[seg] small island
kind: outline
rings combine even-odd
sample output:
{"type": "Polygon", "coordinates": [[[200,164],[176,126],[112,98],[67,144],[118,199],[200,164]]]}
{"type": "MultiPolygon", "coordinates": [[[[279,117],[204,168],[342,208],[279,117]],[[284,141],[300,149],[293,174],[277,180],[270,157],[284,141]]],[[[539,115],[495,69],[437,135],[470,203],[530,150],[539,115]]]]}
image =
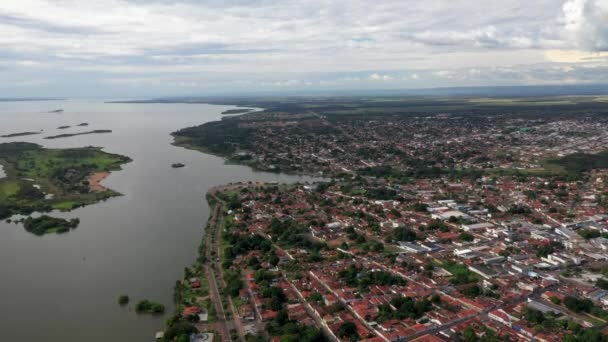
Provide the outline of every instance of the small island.
{"type": "Polygon", "coordinates": [[[56,129],[67,129],[71,127],[72,126],[65,125],[64,126],[60,126],[56,129]]]}
{"type": "Polygon", "coordinates": [[[148,300],[143,300],[139,302],[138,302],[135,308],[137,313],[160,314],[164,313],[166,307],[162,304],[158,303],[148,300]]]}
{"type": "Polygon", "coordinates": [[[0,136],[0,137],[5,138],[9,138],[25,136],[33,135],[37,135],[42,133],[42,129],[41,131],[35,132],[24,132],[8,134],[0,136]]]}
{"type": "Polygon", "coordinates": [[[181,163],[174,163],[170,166],[173,168],[181,168],[185,167],[185,164],[181,163]]]}
{"type": "Polygon", "coordinates": [[[24,227],[27,231],[36,235],[42,235],[52,233],[65,233],[73,229],[77,228],[80,222],[78,218],[68,220],[44,215],[37,218],[27,217],[23,222],[24,227]]]}
{"type": "Polygon", "coordinates": [[[124,306],[128,304],[130,300],[129,296],[127,295],[121,295],[118,299],[118,301],[119,305],[124,306]]]}
{"type": "Polygon", "coordinates": [[[29,215],[34,212],[48,212],[54,210],[69,211],[75,208],[99,202],[121,194],[112,190],[97,186],[94,180],[104,178],[93,175],[101,174],[105,175],[111,171],[120,170],[122,164],[132,161],[129,157],[103,152],[101,148],[91,147],[64,149],[47,149],[37,144],[21,142],[13,142],[0,144],[0,163],[3,167],[6,177],[0,179],[0,219],[6,219],[16,214],[29,215]]]}
{"type": "Polygon", "coordinates": [[[59,109],[55,110],[49,111],[49,113],[62,113],[65,111],[62,109],[59,109]]]}
{"type": "Polygon", "coordinates": [[[96,130],[92,131],[78,133],[66,134],[62,134],[58,135],[45,137],[44,139],[56,139],[72,137],[81,135],[98,134],[112,133],[112,130],[96,130]]]}
{"type": "Polygon", "coordinates": [[[251,112],[255,109],[248,109],[242,108],[244,109],[233,109],[227,110],[221,113],[223,115],[227,115],[242,114],[251,112]]]}
{"type": "Polygon", "coordinates": [[[88,123],[81,123],[76,126],[82,127],[87,126],[90,124],[88,123]]]}

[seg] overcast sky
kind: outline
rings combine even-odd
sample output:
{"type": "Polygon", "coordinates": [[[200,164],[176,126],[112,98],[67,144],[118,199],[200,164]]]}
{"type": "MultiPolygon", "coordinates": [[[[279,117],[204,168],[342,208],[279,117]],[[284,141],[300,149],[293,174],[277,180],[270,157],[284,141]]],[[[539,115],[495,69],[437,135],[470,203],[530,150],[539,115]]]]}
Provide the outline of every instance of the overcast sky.
{"type": "Polygon", "coordinates": [[[0,0],[0,96],[134,96],[183,95],[225,92],[343,89],[389,89],[457,86],[608,83],[608,0],[301,0],[177,0],[0,0]]]}

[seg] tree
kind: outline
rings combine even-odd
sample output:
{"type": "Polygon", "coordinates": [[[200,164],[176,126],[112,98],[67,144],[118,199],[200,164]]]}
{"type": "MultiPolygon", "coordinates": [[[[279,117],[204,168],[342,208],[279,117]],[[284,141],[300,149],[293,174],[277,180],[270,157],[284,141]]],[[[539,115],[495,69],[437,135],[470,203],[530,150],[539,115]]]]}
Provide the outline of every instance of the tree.
{"type": "Polygon", "coordinates": [[[415,232],[408,228],[403,227],[399,227],[399,228],[394,229],[391,234],[391,238],[395,241],[403,241],[412,242],[416,240],[418,238],[415,232]]]}
{"type": "Polygon", "coordinates": [[[596,282],[596,286],[600,288],[605,290],[608,289],[608,280],[607,280],[603,278],[598,278],[596,282]]]}
{"type": "Polygon", "coordinates": [[[468,242],[472,242],[474,240],[474,236],[473,235],[469,233],[464,232],[460,234],[459,237],[462,241],[468,242]]]}
{"type": "Polygon", "coordinates": [[[187,322],[183,321],[177,321],[169,327],[166,331],[164,337],[165,341],[171,341],[180,336],[184,335],[188,336],[199,331],[191,324],[187,322]]]}
{"type": "Polygon", "coordinates": [[[548,299],[554,304],[557,305],[561,305],[562,302],[561,301],[559,298],[553,296],[548,299]]]}
{"type": "Polygon", "coordinates": [[[473,328],[469,327],[468,327],[463,330],[463,337],[464,341],[469,342],[473,342],[477,341],[477,336],[473,328]]]}
{"type": "Polygon", "coordinates": [[[320,293],[316,292],[314,292],[308,296],[307,300],[313,302],[323,302],[323,297],[320,293]]]}
{"type": "Polygon", "coordinates": [[[347,321],[342,324],[339,328],[337,333],[339,338],[340,337],[342,338],[346,337],[351,339],[354,337],[358,337],[358,336],[356,332],[356,326],[353,322],[347,321]]]}

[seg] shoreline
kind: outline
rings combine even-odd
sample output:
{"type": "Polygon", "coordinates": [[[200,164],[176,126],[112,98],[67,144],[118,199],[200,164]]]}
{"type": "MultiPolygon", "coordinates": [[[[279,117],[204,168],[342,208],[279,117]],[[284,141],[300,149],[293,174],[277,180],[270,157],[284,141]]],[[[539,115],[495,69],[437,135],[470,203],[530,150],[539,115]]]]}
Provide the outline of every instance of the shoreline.
{"type": "Polygon", "coordinates": [[[182,331],[175,331],[178,322],[189,324],[202,333],[211,333],[219,335],[222,341],[231,339],[231,333],[237,325],[235,320],[237,316],[231,298],[229,308],[221,291],[225,285],[220,266],[216,259],[220,254],[220,241],[219,237],[224,204],[216,195],[235,187],[248,186],[244,182],[234,184],[226,184],[213,187],[207,190],[205,198],[210,211],[209,215],[203,224],[202,234],[196,260],[186,267],[185,272],[181,279],[177,280],[174,290],[174,311],[167,319],[162,332],[163,337],[162,341],[167,341],[166,334],[179,336],[182,331]],[[195,307],[197,312],[207,312],[208,320],[203,322],[197,321],[188,323],[188,317],[184,317],[184,312],[195,307]],[[195,289],[192,285],[192,279],[199,284],[195,289]],[[194,304],[188,294],[194,294],[194,304]]]}
{"type": "Polygon", "coordinates": [[[213,152],[204,147],[201,147],[193,145],[188,142],[178,141],[178,138],[172,133],[173,141],[171,145],[189,150],[195,151],[220,158],[222,158],[225,165],[235,165],[247,167],[256,172],[265,172],[279,175],[282,174],[289,176],[306,177],[320,178],[329,180],[334,178],[334,175],[321,175],[305,171],[297,172],[293,172],[281,170],[272,170],[261,168],[254,164],[240,161],[232,158],[224,154],[213,152]]]}
{"type": "Polygon", "coordinates": [[[91,192],[104,192],[108,190],[108,188],[102,185],[101,182],[103,181],[111,175],[111,172],[105,171],[101,171],[103,172],[98,172],[94,173],[87,177],[87,181],[89,182],[89,188],[91,192]]]}

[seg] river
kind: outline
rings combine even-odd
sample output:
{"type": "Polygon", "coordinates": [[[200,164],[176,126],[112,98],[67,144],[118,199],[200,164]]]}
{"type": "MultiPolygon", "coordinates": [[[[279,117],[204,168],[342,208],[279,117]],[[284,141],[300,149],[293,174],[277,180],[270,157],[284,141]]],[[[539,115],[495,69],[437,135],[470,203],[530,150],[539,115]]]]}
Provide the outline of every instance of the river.
{"type": "Polygon", "coordinates": [[[139,316],[132,310],[133,303],[144,298],[165,303],[168,313],[172,312],[172,295],[174,282],[181,277],[184,268],[194,261],[209,211],[204,195],[208,188],[230,182],[250,180],[289,182],[311,180],[310,178],[257,172],[242,166],[224,164],[221,158],[172,146],[171,132],[181,128],[221,119],[221,111],[235,107],[195,104],[107,104],[100,101],[68,100],[36,102],[0,102],[0,135],[22,132],[44,130],[43,134],[4,139],[0,142],[27,141],[58,148],[89,146],[101,146],[108,152],[123,154],[134,159],[121,170],[113,173],[103,184],[125,195],[56,216],[77,217],[82,221],[77,229],[66,234],[38,237],[26,232],[21,226],[0,222],[0,341],[152,341],[155,332],[163,328],[164,317],[139,316]],[[44,136],[85,131],[96,129],[112,129],[111,133],[44,141],[44,136]],[[116,304],[120,294],[128,294],[133,302],[127,309],[116,304]],[[177,162],[187,164],[184,169],[172,169],[171,164],[177,162]],[[65,125],[73,126],[63,131],[56,128],[65,125]],[[48,113],[57,109],[64,109],[64,113],[48,113]],[[81,123],[89,123],[89,127],[74,127],[81,123]]]}

